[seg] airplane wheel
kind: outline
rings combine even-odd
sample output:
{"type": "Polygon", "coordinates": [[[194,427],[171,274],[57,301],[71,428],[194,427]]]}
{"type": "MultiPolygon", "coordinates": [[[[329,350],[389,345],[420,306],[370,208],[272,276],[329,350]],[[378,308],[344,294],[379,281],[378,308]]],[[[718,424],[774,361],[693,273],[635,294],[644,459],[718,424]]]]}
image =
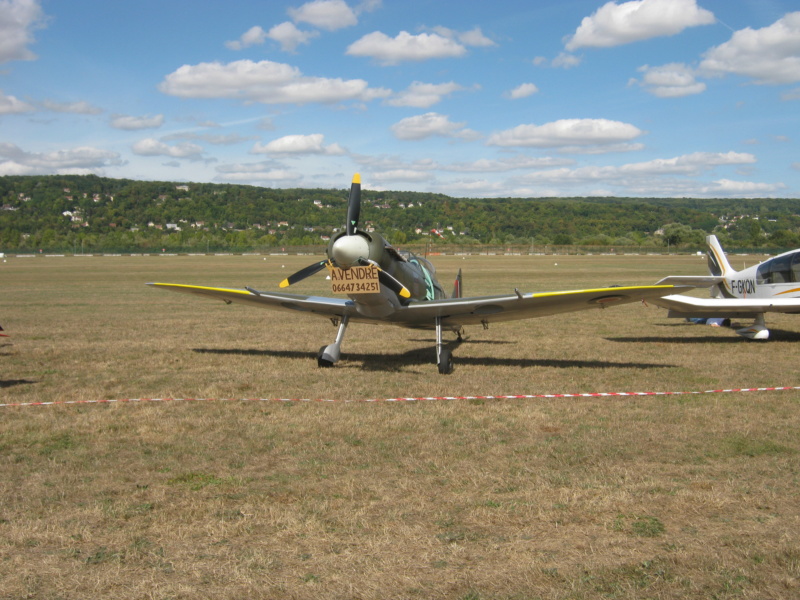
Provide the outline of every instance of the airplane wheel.
{"type": "Polygon", "coordinates": [[[319,351],[318,356],[318,367],[324,368],[328,368],[333,367],[335,363],[331,361],[324,358],[324,352],[328,346],[322,346],[319,351]]]}
{"type": "Polygon", "coordinates": [[[448,374],[452,373],[453,369],[453,364],[452,355],[451,351],[442,348],[440,355],[440,360],[438,364],[438,369],[440,374],[448,374]]]}

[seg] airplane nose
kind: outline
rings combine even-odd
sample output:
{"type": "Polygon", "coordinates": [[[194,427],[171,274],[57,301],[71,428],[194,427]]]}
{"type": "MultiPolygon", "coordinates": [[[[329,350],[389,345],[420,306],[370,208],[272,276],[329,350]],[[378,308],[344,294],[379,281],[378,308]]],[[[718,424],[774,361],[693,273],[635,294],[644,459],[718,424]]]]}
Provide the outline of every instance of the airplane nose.
{"type": "Polygon", "coordinates": [[[334,243],[331,252],[334,263],[341,268],[348,268],[354,265],[361,258],[367,258],[369,255],[369,246],[367,240],[363,237],[359,235],[346,235],[337,239],[334,243]]]}

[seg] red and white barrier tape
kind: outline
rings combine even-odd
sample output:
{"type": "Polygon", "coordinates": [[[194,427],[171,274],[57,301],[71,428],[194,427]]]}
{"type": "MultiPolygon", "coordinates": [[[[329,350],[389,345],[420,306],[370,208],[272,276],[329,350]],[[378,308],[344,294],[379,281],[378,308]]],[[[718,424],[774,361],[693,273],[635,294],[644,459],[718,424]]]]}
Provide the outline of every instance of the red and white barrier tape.
{"type": "Polygon", "coordinates": [[[782,387],[737,388],[696,391],[658,392],[630,392],[584,393],[505,395],[416,397],[404,397],[380,399],[361,399],[349,400],[282,398],[165,398],[138,398],[95,400],[75,400],[9,403],[0,404],[0,408],[11,407],[45,406],[62,405],[87,404],[140,403],[169,402],[276,402],[299,403],[367,403],[412,402],[455,400],[505,400],[528,399],[583,398],[608,397],[696,395],[726,393],[781,391],[800,390],[800,386],[786,386],[782,387]]]}

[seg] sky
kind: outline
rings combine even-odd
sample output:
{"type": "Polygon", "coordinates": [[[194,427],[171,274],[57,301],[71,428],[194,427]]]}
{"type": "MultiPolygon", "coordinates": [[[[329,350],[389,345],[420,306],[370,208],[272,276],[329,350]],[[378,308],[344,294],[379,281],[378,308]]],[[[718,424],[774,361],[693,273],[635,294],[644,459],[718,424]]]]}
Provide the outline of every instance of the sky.
{"type": "Polygon", "coordinates": [[[457,197],[625,196],[630,197],[800,197],[800,2],[796,0],[642,0],[607,2],[587,0],[461,0],[457,3],[426,0],[203,0],[0,0],[0,175],[87,174],[128,179],[247,184],[275,188],[347,188],[356,171],[367,189],[442,193],[457,197]]]}

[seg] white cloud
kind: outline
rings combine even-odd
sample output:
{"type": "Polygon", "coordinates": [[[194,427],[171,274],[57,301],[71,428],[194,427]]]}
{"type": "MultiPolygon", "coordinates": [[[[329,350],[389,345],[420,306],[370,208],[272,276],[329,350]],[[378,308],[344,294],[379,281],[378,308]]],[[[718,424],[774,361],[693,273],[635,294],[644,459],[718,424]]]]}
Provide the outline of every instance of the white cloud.
{"type": "Polygon", "coordinates": [[[467,173],[502,173],[517,170],[546,169],[574,164],[573,160],[565,158],[539,157],[531,157],[523,155],[518,155],[496,159],[478,159],[467,162],[440,163],[430,159],[419,159],[411,161],[407,161],[402,158],[391,156],[354,155],[353,157],[362,168],[373,172],[412,171],[416,172],[437,170],[446,172],[467,173]]]}
{"type": "Polygon", "coordinates": [[[304,4],[298,8],[288,8],[288,13],[295,22],[304,22],[321,29],[332,31],[357,24],[357,18],[353,10],[342,0],[315,0],[304,4]]]}
{"type": "Polygon", "coordinates": [[[427,108],[439,102],[445,97],[455,92],[464,90],[463,86],[452,82],[440,84],[431,84],[415,81],[405,90],[396,94],[396,95],[385,102],[389,105],[399,107],[427,108]]]}
{"type": "Polygon", "coordinates": [[[775,191],[770,184],[758,184],[720,180],[712,186],[691,179],[721,166],[735,166],[755,163],[756,159],[752,154],[732,152],[723,153],[697,152],[671,158],[624,164],[618,166],[596,165],[573,168],[560,168],[527,173],[519,178],[521,182],[536,186],[550,185],[562,188],[562,194],[565,186],[595,185],[614,186],[624,189],[624,193],[658,195],[705,195],[709,194],[732,195],[739,193],[764,193],[775,191]]]}
{"type": "Polygon", "coordinates": [[[496,46],[496,43],[484,35],[479,26],[473,29],[465,32],[461,32],[444,27],[439,26],[432,29],[435,33],[449,39],[457,40],[466,46],[481,47],[487,47],[496,46]]]}
{"type": "Polygon", "coordinates": [[[0,115],[7,114],[18,114],[35,111],[35,107],[11,95],[5,95],[1,89],[0,92],[0,115]]]}
{"type": "Polygon", "coordinates": [[[0,0],[0,63],[8,62],[14,60],[32,60],[37,57],[28,49],[28,45],[33,44],[33,30],[44,26],[45,17],[38,0],[0,0]]]}
{"type": "Polygon", "coordinates": [[[518,99],[525,98],[538,93],[539,89],[535,84],[531,83],[523,83],[512,90],[506,93],[506,97],[513,99],[518,99]]]}
{"type": "Polygon", "coordinates": [[[562,68],[567,69],[572,68],[578,66],[581,62],[581,58],[569,53],[561,52],[556,58],[551,61],[551,66],[555,68],[562,68]]]}
{"type": "Polygon", "coordinates": [[[564,119],[540,125],[530,124],[523,124],[507,130],[494,133],[487,142],[488,145],[507,147],[558,147],[562,148],[601,147],[610,146],[617,150],[619,144],[628,142],[642,135],[643,131],[631,124],[604,119],[564,119]]]}
{"type": "Polygon", "coordinates": [[[42,106],[46,109],[56,112],[92,115],[101,114],[104,110],[85,101],[80,101],[69,103],[61,103],[49,100],[42,101],[42,106]]]}
{"type": "Polygon", "coordinates": [[[299,44],[307,44],[315,37],[319,36],[319,32],[313,31],[306,32],[299,29],[291,22],[285,22],[274,26],[268,32],[267,37],[279,43],[283,51],[288,52],[294,52],[299,44]]]}
{"type": "Polygon", "coordinates": [[[637,69],[645,74],[640,84],[650,93],[661,98],[681,97],[700,93],[706,90],[706,83],[698,82],[692,69],[686,65],[679,63],[671,63],[657,67],[643,66],[637,69]]]}
{"type": "Polygon", "coordinates": [[[225,42],[225,46],[230,49],[238,51],[251,46],[263,44],[268,34],[259,26],[253,26],[247,31],[237,40],[225,42]]]}
{"type": "Polygon", "coordinates": [[[513,157],[496,160],[488,159],[479,159],[469,162],[457,162],[449,164],[439,165],[440,169],[446,171],[469,173],[479,173],[506,172],[516,170],[545,169],[568,165],[573,163],[572,159],[546,157],[536,158],[521,155],[513,157]]]}
{"type": "Polygon", "coordinates": [[[123,164],[118,153],[86,146],[45,153],[35,153],[27,152],[13,144],[7,143],[0,143],[0,175],[61,174],[84,172],[97,172],[106,166],[123,164]]]}
{"type": "Polygon", "coordinates": [[[197,160],[201,158],[204,151],[202,147],[196,144],[188,143],[183,143],[172,146],[153,138],[146,138],[135,143],[132,147],[132,151],[136,154],[142,156],[166,156],[174,158],[187,158],[193,160],[197,160]]]}
{"type": "Polygon", "coordinates": [[[755,195],[759,196],[765,194],[774,193],[787,187],[782,183],[767,183],[736,181],[725,179],[713,181],[714,185],[704,187],[702,191],[706,193],[742,196],[755,195]]]}
{"type": "Polygon", "coordinates": [[[133,131],[134,130],[151,129],[161,127],[164,122],[164,116],[161,114],[151,116],[145,116],[139,117],[124,115],[114,115],[110,123],[111,126],[117,129],[133,131]]]}
{"type": "Polygon", "coordinates": [[[358,14],[365,12],[372,12],[376,10],[382,6],[382,0],[362,0],[356,7],[355,11],[358,14]]]}
{"type": "Polygon", "coordinates": [[[404,61],[421,61],[439,58],[451,58],[460,57],[466,54],[466,47],[450,38],[435,33],[431,34],[424,33],[414,35],[402,30],[394,39],[381,32],[374,32],[366,35],[350,45],[345,53],[352,56],[371,57],[386,65],[394,65],[404,61]]]}
{"type": "Polygon", "coordinates": [[[465,123],[455,123],[450,121],[448,116],[432,112],[403,119],[390,128],[397,138],[403,140],[419,140],[434,136],[450,137],[468,139],[473,139],[477,136],[476,132],[465,128],[465,123]]]}
{"type": "Polygon", "coordinates": [[[219,181],[260,184],[269,184],[278,187],[295,186],[302,181],[302,175],[281,166],[273,161],[263,161],[255,163],[241,163],[220,165],[215,168],[218,174],[215,179],[219,181]]]}
{"type": "Polygon", "coordinates": [[[710,49],[705,53],[699,69],[711,75],[735,74],[753,78],[758,84],[781,84],[800,82],[800,11],[787,14],[771,25],[761,29],[754,30],[749,27],[735,32],[729,41],[710,49]]]}
{"type": "Polygon", "coordinates": [[[238,134],[201,134],[189,132],[180,132],[161,137],[162,141],[174,141],[178,140],[199,141],[214,145],[231,145],[253,140],[258,138],[254,136],[242,136],[238,134]]]}
{"type": "Polygon", "coordinates": [[[184,98],[224,98],[272,104],[292,103],[301,104],[318,102],[325,103],[334,103],[353,100],[367,101],[388,96],[391,90],[370,88],[365,80],[357,79],[347,80],[305,76],[296,68],[286,64],[269,61],[252,62],[248,59],[225,64],[217,62],[183,66],[165,77],[159,88],[163,93],[184,98]]]}
{"type": "Polygon", "coordinates": [[[409,169],[396,169],[385,171],[377,171],[370,173],[370,180],[377,183],[394,182],[420,182],[432,180],[433,177],[430,171],[409,169]]]}
{"type": "Polygon", "coordinates": [[[752,164],[756,162],[755,156],[748,153],[731,152],[719,153],[698,152],[667,159],[657,159],[649,161],[624,165],[618,168],[619,174],[635,174],[647,176],[654,175],[674,174],[695,175],[714,167],[718,166],[752,164]]]}
{"type": "Polygon", "coordinates": [[[688,27],[711,24],[715,22],[714,14],[697,6],[696,0],[634,0],[620,4],[613,1],[607,3],[590,16],[584,18],[575,33],[567,40],[566,49],[570,51],[583,47],[611,47],[656,37],[676,35],[688,27]]]}
{"type": "Polygon", "coordinates": [[[292,155],[309,154],[343,155],[347,152],[337,144],[324,145],[324,134],[312,134],[308,135],[288,135],[271,141],[265,145],[257,143],[250,152],[257,154],[292,155]]]}
{"type": "Polygon", "coordinates": [[[781,100],[787,101],[796,100],[800,100],[800,88],[796,88],[786,92],[781,95],[781,100]]]}

